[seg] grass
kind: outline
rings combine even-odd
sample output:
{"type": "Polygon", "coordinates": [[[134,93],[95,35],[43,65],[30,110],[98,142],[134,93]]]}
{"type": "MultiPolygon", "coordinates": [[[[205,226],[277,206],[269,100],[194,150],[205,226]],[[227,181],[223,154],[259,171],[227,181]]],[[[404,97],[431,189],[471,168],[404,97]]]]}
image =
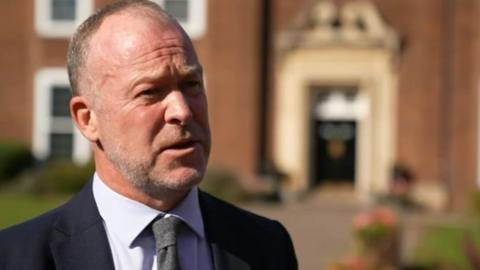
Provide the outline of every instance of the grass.
{"type": "Polygon", "coordinates": [[[476,250],[480,250],[480,228],[475,226],[439,226],[427,227],[423,238],[416,250],[415,260],[422,265],[429,265],[434,266],[438,269],[474,270],[467,257],[467,253],[466,244],[467,240],[471,240],[476,246],[476,250]]]}
{"type": "Polygon", "coordinates": [[[68,200],[70,196],[66,195],[37,196],[21,193],[14,193],[0,192],[0,229],[4,228],[32,218],[58,206],[68,200]]]}

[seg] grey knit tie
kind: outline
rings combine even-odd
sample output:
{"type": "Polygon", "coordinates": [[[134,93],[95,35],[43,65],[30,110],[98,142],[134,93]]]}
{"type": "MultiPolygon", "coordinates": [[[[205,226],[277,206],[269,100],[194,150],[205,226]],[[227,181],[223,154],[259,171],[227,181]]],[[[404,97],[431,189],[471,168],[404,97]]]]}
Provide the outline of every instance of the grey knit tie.
{"type": "Polygon", "coordinates": [[[162,218],[157,220],[152,224],[152,228],[156,242],[157,262],[157,270],[180,270],[180,266],[178,261],[176,245],[177,237],[184,228],[185,224],[182,220],[178,218],[173,216],[168,216],[170,217],[162,218]]]}

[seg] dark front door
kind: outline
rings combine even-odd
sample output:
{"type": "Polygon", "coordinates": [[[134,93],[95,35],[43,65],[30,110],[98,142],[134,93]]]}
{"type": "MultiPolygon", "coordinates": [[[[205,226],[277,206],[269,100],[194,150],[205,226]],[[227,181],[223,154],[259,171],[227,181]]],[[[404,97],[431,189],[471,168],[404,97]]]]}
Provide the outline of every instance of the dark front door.
{"type": "Polygon", "coordinates": [[[329,121],[314,119],[312,127],[311,170],[311,175],[314,184],[329,182],[353,182],[355,177],[356,136],[356,121],[329,121]]]}

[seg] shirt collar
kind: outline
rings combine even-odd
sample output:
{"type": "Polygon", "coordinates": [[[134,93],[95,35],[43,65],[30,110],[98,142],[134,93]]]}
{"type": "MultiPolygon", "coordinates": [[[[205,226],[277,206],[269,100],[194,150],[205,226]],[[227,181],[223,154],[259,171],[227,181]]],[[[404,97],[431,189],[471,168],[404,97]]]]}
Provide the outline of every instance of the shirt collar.
{"type": "Polygon", "coordinates": [[[109,230],[113,232],[124,242],[130,246],[143,230],[158,216],[167,216],[172,215],[180,218],[200,237],[205,238],[204,227],[201,211],[198,198],[198,187],[193,187],[183,201],[168,213],[157,210],[122,195],[116,192],[106,185],[95,172],[93,183],[93,194],[100,214],[109,230]]]}

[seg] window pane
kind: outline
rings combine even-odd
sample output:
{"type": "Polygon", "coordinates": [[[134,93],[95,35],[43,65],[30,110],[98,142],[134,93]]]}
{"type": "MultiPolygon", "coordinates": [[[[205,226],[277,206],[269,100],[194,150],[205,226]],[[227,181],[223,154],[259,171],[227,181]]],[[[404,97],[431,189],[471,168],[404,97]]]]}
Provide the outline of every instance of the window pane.
{"type": "Polygon", "coordinates": [[[165,10],[170,14],[175,17],[181,22],[186,22],[188,19],[188,0],[165,0],[165,10]]]}
{"type": "Polygon", "coordinates": [[[73,148],[73,134],[56,134],[52,133],[54,134],[50,134],[50,158],[55,159],[70,159],[72,158],[73,148]]]}
{"type": "Polygon", "coordinates": [[[68,86],[64,86],[56,85],[58,86],[53,86],[52,91],[52,112],[51,110],[52,116],[61,117],[70,117],[69,106],[69,104],[71,96],[71,92],[69,87],[68,86]]]}
{"type": "Polygon", "coordinates": [[[76,1],[74,0],[51,0],[52,6],[52,19],[55,20],[62,20],[73,21],[75,20],[76,8],[76,1]]]}

